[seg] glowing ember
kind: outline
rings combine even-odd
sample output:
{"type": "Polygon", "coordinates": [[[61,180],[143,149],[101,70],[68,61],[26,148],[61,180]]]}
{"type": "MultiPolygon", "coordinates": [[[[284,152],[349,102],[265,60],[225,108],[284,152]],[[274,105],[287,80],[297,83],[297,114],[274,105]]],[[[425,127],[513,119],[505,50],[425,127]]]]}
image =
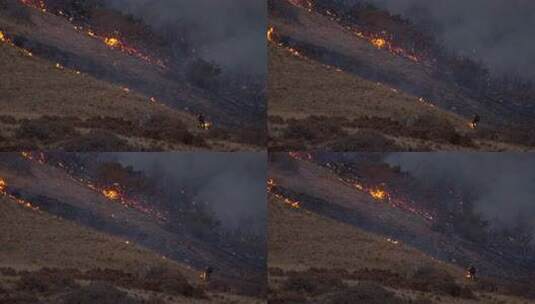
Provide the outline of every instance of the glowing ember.
{"type": "Polygon", "coordinates": [[[204,122],[199,124],[199,128],[203,130],[207,130],[211,129],[212,125],[212,123],[210,122],[206,122],[206,121],[204,122]]]}
{"type": "Polygon", "coordinates": [[[377,200],[383,200],[387,198],[387,194],[386,191],[378,189],[371,189],[370,188],[369,193],[372,197],[373,198],[377,200]]]}
{"type": "Polygon", "coordinates": [[[23,151],[22,153],[21,151],[21,156],[26,159],[36,161],[40,164],[45,164],[46,162],[45,156],[43,152],[27,152],[23,151]]]}
{"type": "Polygon", "coordinates": [[[275,29],[272,27],[270,27],[267,32],[267,40],[271,42],[275,41],[274,40],[273,38],[274,38],[275,29]]]}
{"type": "Polygon", "coordinates": [[[118,200],[121,198],[120,194],[117,190],[111,189],[103,189],[102,192],[103,195],[107,198],[111,200],[118,200]]]}
{"type": "Polygon", "coordinates": [[[113,48],[118,47],[122,44],[121,43],[119,39],[115,38],[105,38],[104,42],[109,46],[113,48]]]}
{"type": "Polygon", "coordinates": [[[277,184],[276,183],[274,179],[270,178],[268,178],[267,183],[267,191],[273,195],[278,199],[282,201],[287,205],[293,208],[297,209],[301,207],[301,203],[300,202],[283,196],[282,194],[276,193],[273,191],[277,184]]]}
{"type": "Polygon", "coordinates": [[[303,59],[308,59],[296,49],[291,47],[286,46],[282,43],[277,42],[278,39],[276,35],[275,29],[272,27],[270,27],[267,32],[267,37],[268,41],[276,44],[281,47],[285,49],[291,54],[294,56],[299,57],[303,59]]]}
{"type": "Polygon", "coordinates": [[[4,194],[6,192],[7,184],[4,179],[0,178],[0,193],[4,194]]]}
{"type": "Polygon", "coordinates": [[[397,245],[400,243],[398,242],[400,241],[389,238],[387,238],[387,242],[391,243],[395,245],[397,245]]]}
{"type": "Polygon", "coordinates": [[[311,154],[306,152],[288,152],[289,156],[297,160],[313,160],[313,158],[311,154]]]}
{"type": "Polygon", "coordinates": [[[356,188],[361,191],[365,190],[364,189],[364,188],[361,184],[357,183],[354,184],[355,188],[356,188]]]}
{"type": "Polygon", "coordinates": [[[44,0],[20,0],[20,2],[28,6],[41,10],[42,12],[46,12],[46,6],[44,2],[44,0]]]}
{"type": "Polygon", "coordinates": [[[35,211],[39,211],[39,207],[34,207],[31,203],[22,199],[18,198],[13,195],[8,193],[7,190],[7,183],[4,179],[0,177],[0,194],[9,198],[18,204],[26,208],[31,209],[35,211]]]}
{"type": "Polygon", "coordinates": [[[376,48],[381,49],[385,47],[386,45],[386,40],[381,38],[374,38],[369,41],[376,47],[376,48]]]}

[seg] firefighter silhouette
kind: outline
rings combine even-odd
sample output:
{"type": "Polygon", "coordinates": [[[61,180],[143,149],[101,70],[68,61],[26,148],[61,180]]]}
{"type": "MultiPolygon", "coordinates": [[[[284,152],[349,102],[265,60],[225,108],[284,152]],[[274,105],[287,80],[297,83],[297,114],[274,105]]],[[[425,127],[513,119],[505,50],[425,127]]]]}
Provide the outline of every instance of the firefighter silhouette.
{"type": "Polygon", "coordinates": [[[212,273],[213,273],[213,269],[212,267],[208,267],[201,273],[200,278],[203,281],[207,281],[209,280],[212,273]]]}
{"type": "Polygon", "coordinates": [[[480,118],[481,119],[479,115],[477,114],[475,114],[474,119],[473,117],[472,124],[473,128],[476,128],[480,122],[480,118]]]}
{"type": "Polygon", "coordinates": [[[199,114],[198,117],[199,128],[204,128],[206,122],[205,118],[203,114],[199,114]]]}
{"type": "Polygon", "coordinates": [[[470,266],[467,271],[467,278],[471,280],[475,280],[476,278],[476,270],[475,266],[471,265],[470,266]]]}

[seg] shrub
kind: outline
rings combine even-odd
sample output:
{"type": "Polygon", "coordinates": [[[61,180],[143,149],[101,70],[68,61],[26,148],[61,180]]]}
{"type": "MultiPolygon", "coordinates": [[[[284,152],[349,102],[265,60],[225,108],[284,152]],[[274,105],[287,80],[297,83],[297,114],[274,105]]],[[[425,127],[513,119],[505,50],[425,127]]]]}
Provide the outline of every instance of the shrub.
{"type": "Polygon", "coordinates": [[[104,304],[114,304],[118,303],[125,304],[140,304],[141,302],[128,296],[126,292],[121,291],[109,284],[101,282],[92,282],[89,286],[80,288],[64,296],[61,303],[64,304],[91,304],[95,303],[104,304]]]}
{"type": "Polygon", "coordinates": [[[144,288],[150,290],[163,292],[190,297],[203,295],[202,293],[189,284],[185,278],[177,271],[173,271],[164,266],[154,266],[141,273],[141,278],[144,283],[144,288]]]}
{"type": "Polygon", "coordinates": [[[283,133],[283,137],[287,139],[298,139],[301,141],[318,142],[324,140],[330,140],[348,135],[343,129],[342,126],[344,122],[339,120],[339,118],[330,118],[322,116],[311,116],[302,120],[292,119],[288,121],[288,126],[283,133]]]}
{"type": "Polygon", "coordinates": [[[16,284],[16,290],[34,293],[54,293],[73,288],[78,287],[78,284],[71,278],[62,274],[61,272],[53,272],[42,271],[38,272],[26,272],[22,273],[20,280],[16,284]]]}
{"type": "Polygon", "coordinates": [[[74,128],[72,121],[63,119],[56,117],[44,117],[34,120],[23,120],[16,132],[16,136],[20,139],[37,140],[46,143],[52,143],[78,135],[78,134],[74,128]]]}
{"type": "Polygon", "coordinates": [[[475,298],[473,292],[467,287],[463,287],[456,283],[454,278],[446,271],[437,269],[429,266],[425,266],[418,269],[412,276],[411,282],[414,288],[421,291],[438,293],[454,297],[471,298],[475,298]]]}
{"type": "Polygon", "coordinates": [[[61,144],[59,148],[64,151],[81,152],[94,152],[117,151],[132,151],[136,150],[134,147],[130,146],[126,140],[120,138],[111,132],[98,130],[92,130],[91,132],[82,136],[72,139],[61,144]]]}
{"type": "Polygon", "coordinates": [[[0,274],[2,274],[4,276],[9,276],[14,277],[12,276],[17,276],[18,274],[16,270],[10,267],[4,267],[0,268],[0,274]]]}
{"type": "Polygon", "coordinates": [[[317,295],[326,293],[340,288],[344,288],[345,285],[341,279],[336,277],[323,275],[315,275],[308,273],[298,273],[296,274],[291,274],[289,278],[285,281],[283,285],[283,289],[287,291],[299,292],[313,295],[317,295]]]}
{"type": "Polygon", "coordinates": [[[403,300],[395,296],[394,293],[387,290],[378,284],[370,282],[360,282],[356,287],[352,287],[327,297],[326,303],[333,304],[351,304],[355,303],[366,304],[404,304],[403,300]]]}
{"type": "Polygon", "coordinates": [[[327,150],[339,152],[353,151],[368,152],[376,152],[399,151],[404,149],[398,145],[392,140],[380,133],[372,130],[362,130],[357,133],[338,140],[328,146],[327,150]]]}

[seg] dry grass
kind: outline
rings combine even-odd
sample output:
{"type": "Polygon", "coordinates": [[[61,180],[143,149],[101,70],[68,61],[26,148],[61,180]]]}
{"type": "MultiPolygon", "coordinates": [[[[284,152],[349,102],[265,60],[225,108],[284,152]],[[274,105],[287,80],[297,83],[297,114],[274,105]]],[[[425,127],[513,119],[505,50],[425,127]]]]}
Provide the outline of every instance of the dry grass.
{"type": "Polygon", "coordinates": [[[403,245],[395,245],[384,239],[357,229],[352,226],[344,224],[301,210],[294,211],[284,207],[282,202],[272,199],[269,203],[269,266],[290,270],[300,270],[317,267],[344,269],[351,271],[359,270],[364,268],[389,270],[394,269],[401,273],[409,273],[422,266],[430,264],[441,268],[445,268],[457,276],[462,276],[462,270],[454,267],[439,266],[438,262],[411,247],[403,245]]]}
{"type": "Polygon", "coordinates": [[[393,244],[380,237],[304,210],[288,208],[283,202],[272,198],[269,202],[269,221],[268,231],[269,237],[270,297],[274,303],[435,303],[535,303],[530,300],[483,291],[472,294],[473,285],[453,279],[463,277],[463,270],[432,258],[409,246],[393,244]],[[370,284],[361,284],[373,281],[375,288],[365,288],[370,284]],[[319,284],[324,280],[332,284],[319,284]],[[341,279],[344,283],[335,283],[341,279]]]}
{"type": "MultiPolygon", "coordinates": [[[[390,87],[320,63],[311,59],[294,56],[284,48],[271,43],[268,52],[269,77],[268,88],[270,149],[277,151],[301,149],[323,149],[341,151],[351,148],[361,151],[375,150],[377,143],[370,142],[369,147],[361,147],[360,140],[338,134],[329,140],[316,138],[316,140],[291,138],[287,136],[293,127],[289,120],[299,120],[304,126],[311,116],[320,116],[341,121],[338,125],[343,126],[343,122],[371,118],[367,123],[344,127],[344,132],[356,136],[363,129],[370,129],[396,142],[385,146],[388,151],[485,150],[499,151],[506,150],[522,151],[529,150],[527,140],[517,141],[512,144],[503,139],[487,139],[468,127],[469,120],[449,110],[455,107],[472,115],[476,112],[490,120],[494,114],[463,95],[456,87],[441,83],[431,77],[432,71],[425,67],[377,50],[360,40],[336,23],[315,14],[299,13],[299,22],[291,23],[272,16],[270,22],[281,35],[323,47],[367,64],[376,66],[377,70],[411,83],[428,89],[443,99],[433,101],[446,103],[441,107],[435,106],[414,96],[390,87]],[[386,118],[399,125],[393,129],[391,125],[379,123],[386,118]]],[[[318,133],[317,124],[309,124],[307,130],[300,130],[303,135],[318,133]]]]}
{"type": "Polygon", "coordinates": [[[140,265],[162,265],[178,271],[179,266],[145,249],[124,243],[126,242],[118,238],[108,236],[63,220],[50,216],[44,213],[36,212],[21,207],[3,198],[0,206],[0,221],[2,228],[0,235],[0,243],[5,244],[0,250],[0,255],[3,266],[21,267],[33,269],[42,267],[77,268],[82,270],[98,268],[106,268],[122,270],[139,269],[140,265]]]}
{"type": "MultiPolygon", "coordinates": [[[[39,149],[64,149],[65,145],[70,149],[76,144],[75,137],[63,138],[67,143],[59,139],[53,142],[34,141],[30,138],[16,136],[23,119],[36,120],[46,116],[60,117],[64,120],[75,118],[80,121],[69,126],[79,133],[88,134],[90,130],[81,128],[80,123],[89,120],[103,120],[122,119],[127,122],[121,131],[105,123],[98,128],[123,137],[128,143],[127,150],[251,150],[258,149],[258,142],[251,144],[244,141],[241,134],[236,131],[221,127],[223,133],[232,133],[225,139],[210,139],[205,142],[202,138],[208,139],[207,132],[197,129],[197,117],[189,112],[175,109],[150,101],[151,97],[132,90],[125,92],[124,85],[107,82],[106,76],[97,78],[85,73],[77,74],[75,69],[56,67],[56,62],[51,62],[34,56],[30,57],[16,47],[0,42],[0,100],[2,104],[0,115],[10,119],[8,124],[5,119],[0,122],[0,150],[17,151],[24,148],[39,149]],[[155,130],[153,120],[164,121],[165,125],[155,130]],[[150,133],[140,134],[135,130],[150,129],[150,133]],[[191,135],[175,137],[179,131],[191,135]],[[169,134],[168,126],[174,126],[173,134],[169,134]],[[161,134],[156,139],[155,133],[161,134]]],[[[131,57],[109,49],[102,43],[74,30],[71,24],[62,18],[47,14],[41,14],[36,10],[29,10],[30,23],[21,23],[14,19],[0,14],[0,29],[12,35],[18,34],[47,45],[53,46],[102,65],[108,69],[104,74],[112,70],[116,73],[120,73],[122,79],[133,80],[143,84],[144,88],[151,87],[153,92],[162,92],[168,96],[167,101],[172,102],[179,100],[201,107],[198,111],[204,112],[214,108],[213,102],[183,83],[169,80],[161,70],[131,57]]],[[[89,144],[83,142],[80,148],[74,146],[78,150],[85,148],[120,148],[124,146],[89,144]]],[[[93,142],[99,138],[92,138],[93,142]]]]}

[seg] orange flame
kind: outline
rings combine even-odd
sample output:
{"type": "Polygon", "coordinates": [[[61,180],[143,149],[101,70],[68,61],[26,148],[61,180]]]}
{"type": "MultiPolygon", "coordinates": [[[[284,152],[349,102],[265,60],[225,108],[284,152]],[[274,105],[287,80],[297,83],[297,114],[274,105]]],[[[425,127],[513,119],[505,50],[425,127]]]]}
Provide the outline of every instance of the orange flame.
{"type": "Polygon", "coordinates": [[[299,201],[293,200],[282,195],[278,193],[273,193],[273,188],[277,185],[274,179],[270,178],[268,178],[267,183],[267,191],[273,195],[278,199],[282,201],[287,205],[293,208],[297,209],[301,207],[301,203],[299,201]]]}
{"type": "Polygon", "coordinates": [[[274,37],[275,31],[274,27],[270,27],[267,32],[267,40],[271,42],[275,41],[274,40],[274,37]]]}
{"type": "Polygon", "coordinates": [[[5,194],[6,192],[7,184],[4,179],[0,178],[0,193],[5,194]]]}
{"type": "Polygon", "coordinates": [[[199,128],[203,130],[208,130],[212,128],[212,123],[210,122],[205,121],[205,122],[199,124],[199,128]]]}
{"type": "Polygon", "coordinates": [[[386,45],[386,40],[382,38],[372,38],[370,41],[375,47],[379,49],[383,49],[386,45]]]}
{"type": "Polygon", "coordinates": [[[0,42],[7,42],[7,37],[6,39],[5,35],[1,30],[0,33],[0,42]]]}
{"type": "Polygon", "coordinates": [[[103,189],[102,192],[103,195],[107,198],[111,200],[119,200],[121,197],[120,193],[116,190],[112,189],[103,189]]]}
{"type": "Polygon", "coordinates": [[[386,191],[379,189],[371,189],[370,188],[369,193],[375,200],[383,200],[387,198],[387,194],[388,195],[386,191]]]}
{"type": "Polygon", "coordinates": [[[120,40],[116,38],[105,38],[104,43],[113,48],[121,46],[122,44],[120,40]]]}

